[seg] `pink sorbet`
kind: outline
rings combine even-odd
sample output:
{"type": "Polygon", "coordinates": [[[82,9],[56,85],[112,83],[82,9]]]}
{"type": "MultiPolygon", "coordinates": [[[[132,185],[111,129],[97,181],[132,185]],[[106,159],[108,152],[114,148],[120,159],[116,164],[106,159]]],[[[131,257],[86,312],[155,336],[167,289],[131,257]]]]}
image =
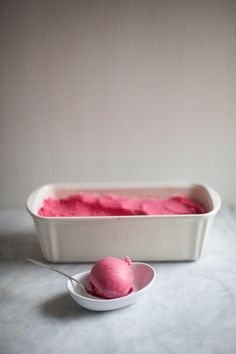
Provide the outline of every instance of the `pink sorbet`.
{"type": "Polygon", "coordinates": [[[78,216],[82,217],[87,216],[118,216],[141,215],[161,215],[196,214],[202,214],[206,212],[204,206],[188,197],[181,195],[175,195],[165,199],[155,198],[147,198],[133,197],[114,195],[98,195],[80,192],[81,193],[62,199],[51,199],[53,198],[44,199],[43,206],[39,209],[38,213],[40,216],[51,217],[69,217],[78,216]]]}
{"type": "Polygon", "coordinates": [[[92,289],[91,293],[97,296],[102,298],[109,299],[117,298],[128,295],[130,293],[134,290],[133,285],[133,276],[131,268],[131,261],[129,257],[127,257],[123,260],[119,258],[110,256],[102,259],[96,262],[91,271],[89,277],[89,282],[92,289]]]}

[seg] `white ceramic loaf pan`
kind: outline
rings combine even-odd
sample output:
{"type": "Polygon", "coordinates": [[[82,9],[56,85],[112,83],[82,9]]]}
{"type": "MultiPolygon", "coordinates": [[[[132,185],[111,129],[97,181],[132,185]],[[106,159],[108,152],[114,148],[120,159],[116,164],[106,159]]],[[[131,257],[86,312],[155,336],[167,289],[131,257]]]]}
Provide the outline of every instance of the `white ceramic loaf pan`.
{"type": "Polygon", "coordinates": [[[188,183],[132,183],[128,184],[111,184],[107,185],[95,184],[52,184],[43,186],[32,193],[27,200],[27,208],[33,218],[43,255],[49,262],[90,262],[109,255],[121,257],[129,256],[133,261],[176,261],[197,260],[201,255],[214,218],[220,207],[221,202],[218,193],[208,186],[188,183]],[[43,204],[44,198],[64,198],[82,191],[99,194],[116,194],[132,196],[165,198],[175,194],[184,194],[198,201],[204,205],[207,211],[203,214],[183,215],[136,216],[72,217],[43,217],[38,215],[38,210],[43,204]]]}

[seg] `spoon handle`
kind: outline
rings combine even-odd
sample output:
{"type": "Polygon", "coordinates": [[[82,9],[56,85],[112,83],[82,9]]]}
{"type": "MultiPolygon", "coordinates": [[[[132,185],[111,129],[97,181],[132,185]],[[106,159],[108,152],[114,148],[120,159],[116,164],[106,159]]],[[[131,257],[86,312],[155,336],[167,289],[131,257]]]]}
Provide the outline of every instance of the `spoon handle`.
{"type": "Polygon", "coordinates": [[[65,273],[60,270],[57,269],[51,266],[49,266],[49,265],[38,261],[30,258],[27,258],[26,260],[36,265],[49,269],[58,273],[70,279],[71,280],[75,281],[75,282],[80,285],[79,286],[85,290],[84,286],[76,279],[65,273]]]}

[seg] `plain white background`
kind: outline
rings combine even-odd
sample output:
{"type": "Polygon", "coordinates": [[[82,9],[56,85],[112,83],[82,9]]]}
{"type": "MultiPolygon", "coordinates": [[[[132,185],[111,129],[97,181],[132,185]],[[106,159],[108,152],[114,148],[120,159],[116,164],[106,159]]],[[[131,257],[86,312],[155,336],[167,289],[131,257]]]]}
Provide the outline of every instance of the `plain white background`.
{"type": "Polygon", "coordinates": [[[8,0],[0,3],[0,206],[23,206],[29,193],[37,187],[50,182],[82,182],[179,180],[198,181],[211,185],[221,194],[224,204],[236,204],[236,169],[235,162],[236,140],[236,77],[235,73],[236,53],[236,1],[65,1],[8,0]]]}

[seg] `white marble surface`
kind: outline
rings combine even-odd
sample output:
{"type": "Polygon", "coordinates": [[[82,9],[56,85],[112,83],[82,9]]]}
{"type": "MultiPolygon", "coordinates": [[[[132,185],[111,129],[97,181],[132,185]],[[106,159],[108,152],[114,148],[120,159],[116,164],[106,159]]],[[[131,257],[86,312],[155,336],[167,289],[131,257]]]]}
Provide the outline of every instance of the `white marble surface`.
{"type": "MultiPolygon", "coordinates": [[[[158,276],[153,288],[135,305],[120,310],[101,313],[90,312],[79,307],[69,296],[66,289],[66,280],[58,275],[25,262],[26,257],[42,258],[31,219],[24,210],[0,210],[0,354],[48,353],[52,354],[77,353],[87,354],[128,353],[212,354],[212,353],[236,354],[236,209],[228,208],[220,211],[216,218],[212,232],[206,246],[205,253],[198,262],[168,263],[154,263],[158,276]]],[[[89,269],[92,264],[62,264],[60,268],[72,274],[89,269]]]]}

